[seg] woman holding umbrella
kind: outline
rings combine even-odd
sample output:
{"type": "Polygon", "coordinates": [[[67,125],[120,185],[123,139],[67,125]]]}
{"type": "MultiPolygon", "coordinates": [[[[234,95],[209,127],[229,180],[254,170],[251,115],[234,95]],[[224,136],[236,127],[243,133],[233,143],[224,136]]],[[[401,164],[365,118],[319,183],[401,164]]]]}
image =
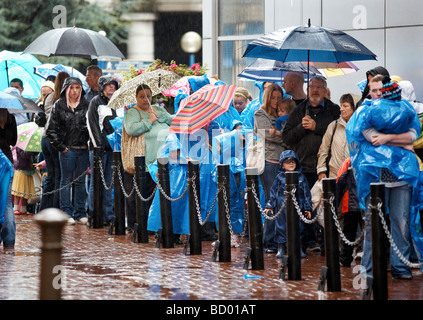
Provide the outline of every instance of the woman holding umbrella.
{"type": "MultiPolygon", "coordinates": [[[[155,105],[151,106],[152,96],[152,91],[149,86],[145,84],[140,84],[136,90],[136,105],[128,110],[125,114],[123,121],[123,126],[128,136],[137,137],[144,134],[145,142],[145,150],[141,153],[145,155],[145,162],[147,170],[149,165],[155,162],[169,132],[169,127],[171,123],[172,117],[165,109],[155,105]]],[[[126,199],[128,226],[129,230],[133,229],[135,221],[135,193],[132,196],[126,199]]],[[[126,190],[132,190],[133,186],[133,174],[126,169],[124,181],[126,190]]],[[[147,191],[150,196],[154,188],[155,184],[150,175],[147,173],[147,191]]],[[[122,158],[129,147],[122,135],[122,158]]],[[[148,202],[148,207],[152,203],[148,202]]]]}
{"type": "MultiPolygon", "coordinates": [[[[81,81],[77,78],[73,77],[68,77],[64,81],[59,100],[54,105],[50,115],[49,124],[47,130],[47,137],[55,149],[59,151],[59,158],[61,170],[61,177],[60,186],[61,188],[71,183],[73,179],[81,176],[89,168],[89,156],[87,144],[89,137],[86,121],[86,115],[89,105],[87,101],[84,97],[84,92],[81,81]]],[[[88,220],[86,216],[85,205],[86,200],[85,179],[80,179],[75,181],[74,207],[70,198],[70,187],[66,188],[60,191],[60,209],[69,215],[69,224],[73,224],[77,221],[82,224],[86,224],[88,220]]]]}

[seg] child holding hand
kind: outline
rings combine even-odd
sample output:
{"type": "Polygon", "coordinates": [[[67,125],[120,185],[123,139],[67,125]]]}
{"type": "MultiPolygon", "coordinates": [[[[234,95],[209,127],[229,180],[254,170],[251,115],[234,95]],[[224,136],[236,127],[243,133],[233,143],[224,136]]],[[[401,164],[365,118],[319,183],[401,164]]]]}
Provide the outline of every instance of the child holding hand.
{"type": "MultiPolygon", "coordinates": [[[[270,193],[270,198],[266,205],[265,214],[277,214],[281,209],[284,204],[286,196],[285,194],[286,188],[286,172],[290,172],[297,171],[299,175],[299,182],[298,199],[297,199],[300,209],[309,220],[311,217],[312,205],[310,188],[305,177],[301,171],[302,171],[297,154],[291,150],[286,150],[281,153],[280,160],[280,167],[279,172],[274,181],[270,193]]],[[[282,258],[286,251],[286,244],[287,240],[286,233],[286,208],[283,208],[281,212],[276,219],[276,229],[275,240],[278,245],[278,253],[275,257],[282,258]]],[[[302,257],[305,257],[305,253],[301,252],[302,257]]],[[[301,220],[301,227],[303,223],[301,220]]]]}

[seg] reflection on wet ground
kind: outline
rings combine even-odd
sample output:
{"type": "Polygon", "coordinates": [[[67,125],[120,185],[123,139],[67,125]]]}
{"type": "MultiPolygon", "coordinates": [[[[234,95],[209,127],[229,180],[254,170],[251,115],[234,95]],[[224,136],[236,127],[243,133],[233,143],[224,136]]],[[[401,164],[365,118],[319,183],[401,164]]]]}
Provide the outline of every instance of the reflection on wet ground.
{"type": "MultiPolygon", "coordinates": [[[[89,229],[81,225],[64,227],[62,262],[63,267],[62,288],[62,298],[66,300],[156,300],[160,299],[175,300],[362,300],[363,291],[360,287],[361,281],[354,264],[349,268],[341,267],[341,292],[318,291],[320,271],[326,262],[320,253],[309,252],[306,258],[301,260],[301,281],[280,280],[281,259],[277,259],[274,254],[265,254],[265,270],[243,270],[245,250],[248,244],[248,238],[244,238],[243,246],[233,249],[231,262],[211,262],[212,248],[211,242],[202,242],[202,255],[183,255],[183,245],[177,245],[171,249],[155,248],[155,239],[151,235],[148,244],[131,243],[131,234],[121,236],[109,235],[106,229],[89,229]],[[245,274],[259,276],[246,279],[245,274]]],[[[40,258],[40,231],[30,216],[17,216],[17,241],[14,250],[0,251],[0,299],[38,299],[40,258]]],[[[423,300],[423,275],[418,269],[413,269],[413,280],[392,280],[388,274],[389,300],[423,300]]]]}

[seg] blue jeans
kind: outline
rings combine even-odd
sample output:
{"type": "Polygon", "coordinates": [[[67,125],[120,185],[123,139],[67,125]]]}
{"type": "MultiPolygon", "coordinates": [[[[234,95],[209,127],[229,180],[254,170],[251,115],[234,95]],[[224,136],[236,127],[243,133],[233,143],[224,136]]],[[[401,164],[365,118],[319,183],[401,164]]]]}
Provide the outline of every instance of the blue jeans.
{"type": "MultiPolygon", "coordinates": [[[[59,155],[61,171],[61,178],[60,187],[67,185],[80,176],[84,172],[86,172],[89,166],[89,157],[87,149],[72,149],[70,148],[66,153],[60,152],[59,155]]],[[[71,188],[69,187],[60,191],[60,209],[76,220],[86,217],[85,204],[87,195],[85,185],[85,176],[74,182],[75,190],[73,200],[73,205],[71,199],[71,188]]]]}
{"type": "MultiPolygon", "coordinates": [[[[113,189],[107,190],[103,188],[103,219],[105,224],[111,221],[114,215],[114,210],[113,189]]],[[[103,165],[104,178],[107,186],[110,186],[112,180],[113,174],[113,151],[107,151],[103,153],[103,157],[102,161],[103,165]]],[[[94,210],[94,200],[93,196],[94,188],[94,181],[93,177],[94,169],[94,158],[93,151],[89,151],[89,157],[91,172],[91,176],[89,188],[89,209],[91,214],[94,210]]],[[[103,187],[103,181],[101,180],[102,185],[103,187]]]]}
{"type": "MultiPolygon", "coordinates": [[[[409,226],[410,211],[412,190],[411,186],[408,184],[396,187],[385,187],[385,204],[389,211],[391,230],[390,230],[393,240],[401,254],[408,260],[410,259],[411,243],[411,236],[409,226]]],[[[371,231],[371,223],[367,224],[363,245],[363,249],[362,264],[365,268],[366,274],[371,275],[372,273],[372,254],[371,231]]],[[[411,269],[403,263],[391,247],[390,255],[391,273],[393,277],[401,276],[402,275],[411,276],[411,269]]],[[[366,198],[366,208],[365,221],[371,218],[369,209],[370,197],[366,198]]]]}
{"type": "MultiPolygon", "coordinates": [[[[49,140],[45,137],[43,137],[41,142],[42,146],[42,150],[46,163],[47,175],[44,181],[43,192],[45,193],[60,189],[60,181],[61,177],[59,156],[59,152],[53,148],[49,140]]],[[[47,208],[60,208],[60,203],[59,201],[60,197],[59,192],[55,192],[55,193],[47,195],[43,195],[41,201],[40,206],[40,210],[43,210],[47,208]]]]}
{"type": "Polygon", "coordinates": [[[4,216],[5,221],[2,227],[0,238],[0,243],[3,242],[3,247],[14,247],[15,243],[16,229],[15,219],[12,201],[11,196],[12,178],[9,185],[9,187],[7,199],[7,203],[4,216]]]}
{"type": "MultiPolygon", "coordinates": [[[[260,176],[265,196],[265,202],[269,201],[270,197],[270,192],[273,182],[277,175],[281,164],[265,161],[265,168],[263,172],[260,176]]],[[[263,238],[263,250],[277,250],[277,243],[275,242],[276,224],[275,220],[271,220],[265,219],[264,223],[263,238]]]]}

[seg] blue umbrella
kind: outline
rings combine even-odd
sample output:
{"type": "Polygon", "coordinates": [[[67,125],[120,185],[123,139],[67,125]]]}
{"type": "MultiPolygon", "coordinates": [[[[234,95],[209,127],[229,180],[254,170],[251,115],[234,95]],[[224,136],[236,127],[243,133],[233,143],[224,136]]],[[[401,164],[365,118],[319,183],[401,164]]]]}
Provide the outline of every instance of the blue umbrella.
{"type": "MultiPolygon", "coordinates": [[[[261,59],[259,58],[246,67],[238,76],[239,77],[245,78],[257,81],[282,81],[287,72],[299,72],[306,76],[308,73],[308,68],[306,64],[301,62],[283,62],[275,60],[261,59]]],[[[317,75],[322,76],[318,69],[311,65],[309,71],[312,76],[317,75]]]]}
{"type": "Polygon", "coordinates": [[[0,52],[0,90],[3,90],[9,87],[11,79],[18,78],[23,81],[24,90],[21,94],[25,97],[33,99],[40,97],[40,92],[42,83],[44,80],[33,72],[34,66],[41,64],[40,61],[30,54],[22,54],[19,52],[14,52],[5,50],[0,52]]]}
{"type": "Polygon", "coordinates": [[[38,75],[44,79],[47,79],[48,76],[52,75],[56,76],[59,72],[66,72],[70,75],[79,78],[83,84],[84,90],[88,90],[88,85],[86,81],[86,77],[80,72],[74,68],[67,66],[59,64],[53,64],[45,63],[47,64],[42,64],[34,67],[34,72],[37,76],[38,75]]]}
{"type": "Polygon", "coordinates": [[[14,94],[10,94],[5,92],[0,91],[0,108],[5,108],[11,113],[36,113],[44,111],[37,106],[33,100],[22,97],[14,94]]]}
{"type": "Polygon", "coordinates": [[[376,55],[358,41],[349,35],[339,30],[317,26],[312,26],[309,19],[308,26],[301,26],[285,28],[278,30],[260,37],[249,44],[244,52],[243,57],[251,57],[268,59],[282,61],[282,62],[293,61],[333,62],[338,63],[347,61],[366,60],[376,60],[376,55]]]}

